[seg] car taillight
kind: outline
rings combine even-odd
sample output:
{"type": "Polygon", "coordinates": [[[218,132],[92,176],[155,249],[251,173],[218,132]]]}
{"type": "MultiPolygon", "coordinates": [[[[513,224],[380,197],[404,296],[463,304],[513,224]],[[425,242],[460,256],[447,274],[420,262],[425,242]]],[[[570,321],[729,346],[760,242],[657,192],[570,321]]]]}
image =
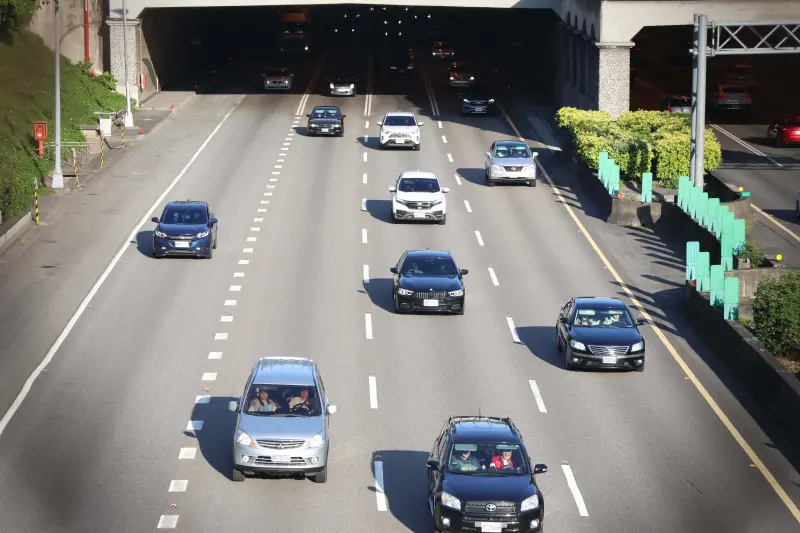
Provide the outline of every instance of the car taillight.
{"type": "Polygon", "coordinates": [[[724,99],[728,98],[728,96],[724,94],[718,93],[714,96],[718,99],[724,99]]]}
{"type": "Polygon", "coordinates": [[[670,112],[672,111],[672,107],[670,106],[668,106],[667,111],[670,112]]]}
{"type": "Polygon", "coordinates": [[[746,95],[743,95],[744,100],[745,99],[749,99],[751,98],[749,94],[744,94],[746,95]]]}

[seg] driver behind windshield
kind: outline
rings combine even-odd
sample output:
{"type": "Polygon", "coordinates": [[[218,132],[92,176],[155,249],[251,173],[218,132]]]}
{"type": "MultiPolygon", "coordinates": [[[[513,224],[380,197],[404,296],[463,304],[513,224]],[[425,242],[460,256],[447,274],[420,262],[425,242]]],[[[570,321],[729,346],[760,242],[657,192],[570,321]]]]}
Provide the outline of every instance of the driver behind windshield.
{"type": "Polygon", "coordinates": [[[462,450],[456,445],[451,456],[450,463],[450,469],[456,471],[475,471],[481,468],[480,462],[476,457],[472,455],[472,451],[467,447],[462,450]]]}

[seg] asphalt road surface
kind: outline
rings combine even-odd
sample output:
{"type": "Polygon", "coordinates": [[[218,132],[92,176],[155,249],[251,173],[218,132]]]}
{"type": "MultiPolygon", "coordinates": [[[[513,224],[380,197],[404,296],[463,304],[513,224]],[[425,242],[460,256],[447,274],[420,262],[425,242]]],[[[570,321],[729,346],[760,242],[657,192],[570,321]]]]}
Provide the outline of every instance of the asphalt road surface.
{"type": "MultiPolygon", "coordinates": [[[[796,532],[800,479],[737,402],[720,398],[722,387],[710,372],[696,374],[764,464],[756,466],[654,332],[645,327],[649,363],[644,373],[574,373],[565,371],[553,339],[558,308],[574,295],[613,294],[615,279],[549,186],[485,188],[481,181],[483,154],[494,139],[516,137],[503,118],[461,118],[440,66],[429,64],[405,92],[380,80],[366,53],[346,60],[361,80],[373,80],[372,89],[348,100],[319,96],[323,81],[317,77],[310,95],[200,95],[117,172],[141,172],[138,192],[74,215],[85,226],[76,236],[64,229],[58,242],[31,245],[62,247],[65,257],[74,257],[88,239],[80,267],[88,271],[86,293],[98,276],[104,282],[0,436],[0,531],[13,533],[151,531],[160,526],[195,532],[279,530],[285,532],[330,531],[431,532],[425,493],[425,462],[431,443],[448,415],[476,413],[511,416],[522,430],[534,461],[549,464],[540,482],[546,497],[546,530],[576,532],[708,531],[796,532]],[[329,395],[340,407],[333,420],[328,484],[292,479],[249,479],[241,484],[230,481],[233,416],[226,403],[240,394],[249,370],[258,356],[311,356],[319,362],[329,395]],[[405,249],[426,247],[451,250],[461,268],[469,268],[465,316],[397,316],[390,311],[390,268],[405,249]],[[212,261],[150,258],[150,222],[130,244],[122,241],[139,221],[158,214],[167,199],[209,200],[220,221],[218,248],[212,261]],[[389,224],[389,186],[407,169],[433,170],[450,190],[446,226],[389,224]],[[416,110],[424,122],[421,152],[376,150],[377,122],[387,111],[416,110]],[[303,130],[304,114],[317,104],[338,104],[347,115],[344,138],[308,138],[303,130]],[[150,205],[178,175],[181,179],[151,213],[150,205]],[[125,248],[110,274],[99,276],[120,245],[125,248]],[[181,141],[180,149],[164,150],[158,136],[167,144],[181,141]],[[193,154],[214,129],[216,133],[193,160],[193,154]],[[775,476],[774,486],[762,475],[765,468],[775,476]]],[[[4,411],[45,349],[33,334],[17,341],[15,353],[28,353],[5,377],[4,411]]],[[[667,334],[690,368],[700,367],[697,354],[667,334]]],[[[37,265],[24,257],[6,272],[6,283],[37,265]]],[[[298,71],[297,84],[305,87],[321,69],[313,63],[298,71]]],[[[5,338],[14,338],[13,324],[3,324],[5,338]]]]}

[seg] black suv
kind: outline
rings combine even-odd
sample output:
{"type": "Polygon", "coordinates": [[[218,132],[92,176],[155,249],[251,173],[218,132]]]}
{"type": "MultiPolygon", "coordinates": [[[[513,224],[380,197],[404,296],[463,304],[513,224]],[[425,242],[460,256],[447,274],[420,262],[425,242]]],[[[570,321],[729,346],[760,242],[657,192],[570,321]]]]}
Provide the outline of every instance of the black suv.
{"type": "Polygon", "coordinates": [[[456,416],[448,419],[433,445],[427,465],[429,504],[436,532],[541,532],[543,527],[544,497],[537,484],[535,475],[548,472],[545,464],[532,465],[519,430],[509,418],[477,416],[456,416]]]}

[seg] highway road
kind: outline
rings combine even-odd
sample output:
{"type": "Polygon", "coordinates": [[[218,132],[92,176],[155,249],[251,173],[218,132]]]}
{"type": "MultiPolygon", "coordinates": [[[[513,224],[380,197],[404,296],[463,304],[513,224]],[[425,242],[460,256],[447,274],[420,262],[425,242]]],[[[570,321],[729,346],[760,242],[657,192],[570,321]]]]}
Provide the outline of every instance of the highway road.
{"type": "MultiPolygon", "coordinates": [[[[587,240],[585,214],[563,205],[558,188],[483,187],[481,180],[483,154],[492,141],[516,136],[504,118],[461,118],[440,65],[428,64],[406,90],[386,83],[366,50],[349,58],[331,57],[299,69],[297,85],[312,88],[304,94],[200,95],[140,148],[143,156],[122,163],[147,174],[138,194],[99,210],[72,214],[85,227],[79,239],[64,229],[57,245],[71,258],[81,253],[80,240],[97,238],[83,264],[89,284],[99,278],[99,289],[0,434],[0,532],[143,532],[164,528],[195,532],[279,530],[287,532],[330,531],[431,532],[425,493],[425,460],[432,441],[448,415],[479,413],[510,416],[523,431],[532,459],[550,466],[540,482],[546,497],[546,530],[576,532],[737,531],[774,533],[799,530],[800,477],[705,365],[677,334],[645,328],[649,363],[644,373],[574,373],[564,370],[553,339],[558,308],[575,295],[615,294],[617,277],[639,267],[598,253],[605,239],[587,240]],[[310,356],[319,362],[328,393],[340,409],[333,419],[328,483],[289,479],[249,479],[241,484],[230,481],[233,416],[226,405],[240,394],[250,367],[259,356],[310,356]],[[465,316],[397,316],[390,311],[390,268],[405,249],[426,247],[451,250],[462,268],[469,268],[465,316]],[[209,200],[220,221],[219,246],[212,261],[150,258],[148,222],[129,243],[129,230],[160,211],[167,199],[209,200]],[[450,190],[446,226],[389,224],[389,186],[407,169],[433,170],[450,190]],[[415,110],[424,122],[421,152],[376,150],[377,124],[386,111],[415,110]],[[305,113],[317,104],[336,104],[347,114],[344,138],[308,138],[303,127],[305,113]],[[343,60],[368,86],[358,97],[334,100],[321,94],[323,74],[343,60]],[[169,153],[158,145],[184,138],[181,148],[169,153]],[[102,270],[120,249],[110,271],[102,270]]],[[[28,354],[5,379],[5,389],[16,392],[43,353],[37,339],[18,339],[16,353],[28,354]]],[[[24,256],[6,270],[4,284],[32,269],[24,256]]],[[[541,152],[544,169],[558,169],[553,155],[541,152]]],[[[2,324],[4,338],[17,338],[10,324],[2,324]]],[[[14,400],[6,393],[3,410],[14,400]]]]}

